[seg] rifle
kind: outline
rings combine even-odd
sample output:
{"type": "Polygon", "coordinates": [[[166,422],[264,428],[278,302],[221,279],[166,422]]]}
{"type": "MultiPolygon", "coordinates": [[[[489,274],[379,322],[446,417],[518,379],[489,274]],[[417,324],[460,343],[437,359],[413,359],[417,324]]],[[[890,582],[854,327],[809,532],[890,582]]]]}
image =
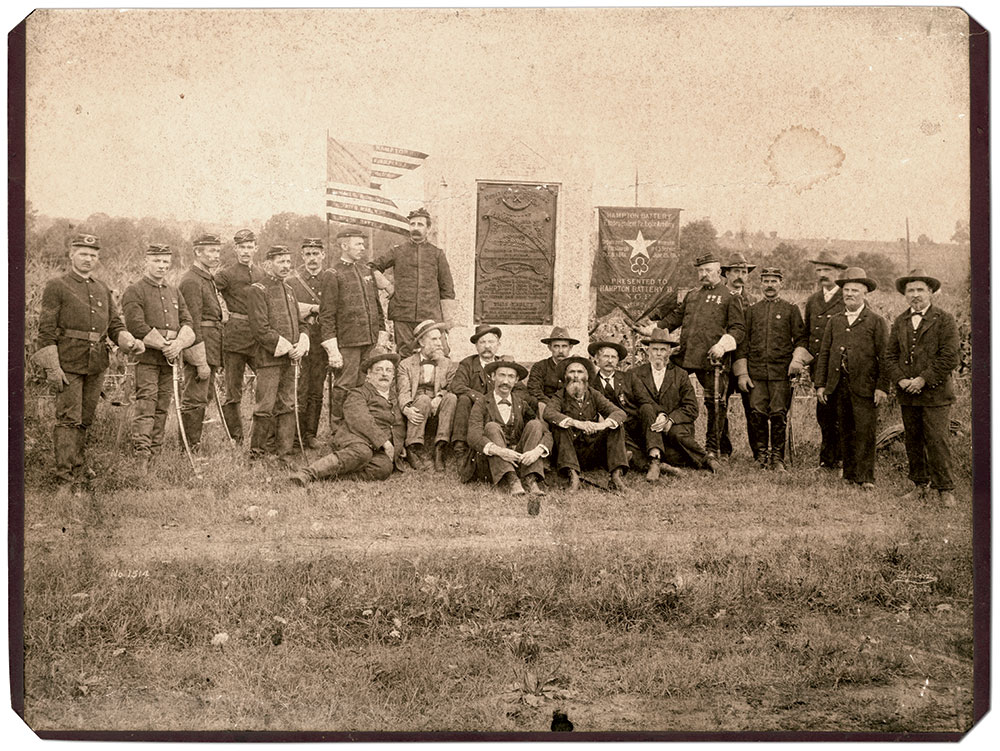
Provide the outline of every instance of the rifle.
{"type": "Polygon", "coordinates": [[[172,361],[167,361],[171,363],[172,371],[173,395],[179,430],[184,448],[196,479],[202,479],[202,475],[198,470],[192,455],[186,434],[182,417],[180,396],[181,370],[181,354],[172,361]]]}

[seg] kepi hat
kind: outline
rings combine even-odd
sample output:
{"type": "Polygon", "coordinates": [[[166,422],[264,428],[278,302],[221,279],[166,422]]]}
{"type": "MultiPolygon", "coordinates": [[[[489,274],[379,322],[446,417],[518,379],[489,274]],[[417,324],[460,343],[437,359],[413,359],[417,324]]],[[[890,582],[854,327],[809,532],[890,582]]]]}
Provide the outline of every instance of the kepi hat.
{"type": "Polygon", "coordinates": [[[100,250],[100,246],[98,238],[93,235],[84,233],[75,235],[70,242],[70,247],[87,247],[100,250]]]}
{"type": "Polygon", "coordinates": [[[860,283],[867,287],[868,291],[871,292],[877,288],[877,282],[868,277],[864,269],[859,267],[851,267],[846,269],[835,282],[841,287],[848,283],[860,283]]]}
{"type": "Polygon", "coordinates": [[[417,209],[410,212],[407,216],[407,221],[411,220],[418,217],[422,217],[426,218],[429,225],[431,221],[431,217],[428,211],[423,206],[417,209]]]}
{"type": "Polygon", "coordinates": [[[898,278],[895,283],[897,290],[900,294],[904,294],[906,285],[911,282],[920,281],[925,282],[933,293],[937,292],[941,285],[939,280],[926,274],[921,268],[917,268],[910,271],[908,275],[898,278]]]}
{"type": "Polygon", "coordinates": [[[519,381],[523,379],[529,374],[527,368],[513,360],[507,360],[497,359],[483,367],[484,372],[487,376],[491,376],[495,371],[501,367],[511,368],[517,373],[519,381]]]}
{"type": "Polygon", "coordinates": [[[290,251],[287,246],[281,245],[272,245],[268,250],[266,254],[266,259],[272,259],[278,256],[285,255],[290,255],[290,251]]]}
{"type": "Polygon", "coordinates": [[[540,341],[544,344],[549,344],[554,341],[566,341],[574,345],[579,344],[580,341],[570,336],[567,329],[563,327],[555,326],[552,330],[548,337],[542,338],[540,341]]]}
{"type": "Polygon", "coordinates": [[[781,269],[777,267],[763,267],[760,273],[760,277],[762,278],[765,276],[775,276],[782,280],[783,280],[783,273],[781,269]]]}
{"type": "Polygon", "coordinates": [[[312,248],[316,248],[322,250],[324,249],[323,241],[319,238],[305,238],[302,240],[301,249],[312,248]]]}
{"type": "Polygon", "coordinates": [[[196,238],[193,243],[194,247],[203,246],[208,246],[221,245],[222,242],[219,236],[211,233],[203,233],[196,238]]]}
{"type": "Polygon", "coordinates": [[[247,242],[252,242],[256,240],[256,237],[253,231],[249,229],[240,229],[234,236],[234,243],[239,244],[247,242]]]}
{"type": "Polygon", "coordinates": [[[839,262],[835,260],[830,252],[826,250],[822,250],[817,259],[810,260],[807,262],[817,265],[823,265],[842,270],[846,269],[847,265],[839,262]]]}
{"type": "Polygon", "coordinates": [[[486,324],[481,324],[476,326],[475,332],[470,338],[470,343],[476,344],[480,338],[487,333],[494,333],[498,338],[502,337],[502,332],[500,328],[495,326],[491,326],[486,324]]]}
{"type": "Polygon", "coordinates": [[[696,258],[694,262],[694,266],[697,267],[712,263],[719,263],[721,268],[721,260],[713,253],[707,253],[696,258]]]}
{"type": "Polygon", "coordinates": [[[598,342],[593,342],[588,345],[588,352],[593,358],[602,348],[612,348],[617,352],[620,360],[624,360],[628,354],[626,347],[620,343],[611,341],[596,341],[598,342]]]}
{"type": "Polygon", "coordinates": [[[337,235],[337,240],[353,237],[366,237],[366,233],[356,227],[348,227],[339,231],[337,235]]]}
{"type": "Polygon", "coordinates": [[[172,255],[172,252],[168,244],[149,244],[146,250],[145,255],[147,256],[172,255]]]}

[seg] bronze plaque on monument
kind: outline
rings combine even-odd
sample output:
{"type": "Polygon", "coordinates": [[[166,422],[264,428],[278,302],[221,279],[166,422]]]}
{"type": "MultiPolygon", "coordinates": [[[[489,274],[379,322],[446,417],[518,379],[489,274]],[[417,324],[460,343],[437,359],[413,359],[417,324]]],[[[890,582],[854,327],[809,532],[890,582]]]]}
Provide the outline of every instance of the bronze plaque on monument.
{"type": "Polygon", "coordinates": [[[474,323],[518,325],[530,324],[551,325],[553,321],[553,293],[558,185],[548,184],[501,183],[478,183],[474,323]]]}

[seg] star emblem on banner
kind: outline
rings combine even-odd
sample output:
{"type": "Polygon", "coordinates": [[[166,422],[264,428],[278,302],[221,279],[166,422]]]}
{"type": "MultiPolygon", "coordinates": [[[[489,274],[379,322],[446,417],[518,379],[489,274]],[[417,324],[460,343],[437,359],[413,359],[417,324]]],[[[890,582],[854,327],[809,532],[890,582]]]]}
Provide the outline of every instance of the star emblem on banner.
{"type": "Polygon", "coordinates": [[[632,248],[632,252],[630,256],[630,260],[634,260],[638,256],[643,256],[647,259],[651,256],[647,248],[657,242],[656,240],[646,240],[643,236],[641,229],[640,229],[635,240],[624,240],[632,248]]]}

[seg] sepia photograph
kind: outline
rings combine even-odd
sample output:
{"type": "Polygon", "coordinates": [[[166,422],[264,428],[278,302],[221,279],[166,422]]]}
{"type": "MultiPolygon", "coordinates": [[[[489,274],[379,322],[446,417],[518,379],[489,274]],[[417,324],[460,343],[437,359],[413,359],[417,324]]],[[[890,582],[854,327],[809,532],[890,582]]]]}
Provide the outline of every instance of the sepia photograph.
{"type": "Polygon", "coordinates": [[[40,738],[308,740],[426,739],[665,739],[960,740],[989,708],[989,274],[988,197],[987,31],[960,7],[870,7],[35,10],[9,32],[11,686],[14,710],[40,738]]]}

